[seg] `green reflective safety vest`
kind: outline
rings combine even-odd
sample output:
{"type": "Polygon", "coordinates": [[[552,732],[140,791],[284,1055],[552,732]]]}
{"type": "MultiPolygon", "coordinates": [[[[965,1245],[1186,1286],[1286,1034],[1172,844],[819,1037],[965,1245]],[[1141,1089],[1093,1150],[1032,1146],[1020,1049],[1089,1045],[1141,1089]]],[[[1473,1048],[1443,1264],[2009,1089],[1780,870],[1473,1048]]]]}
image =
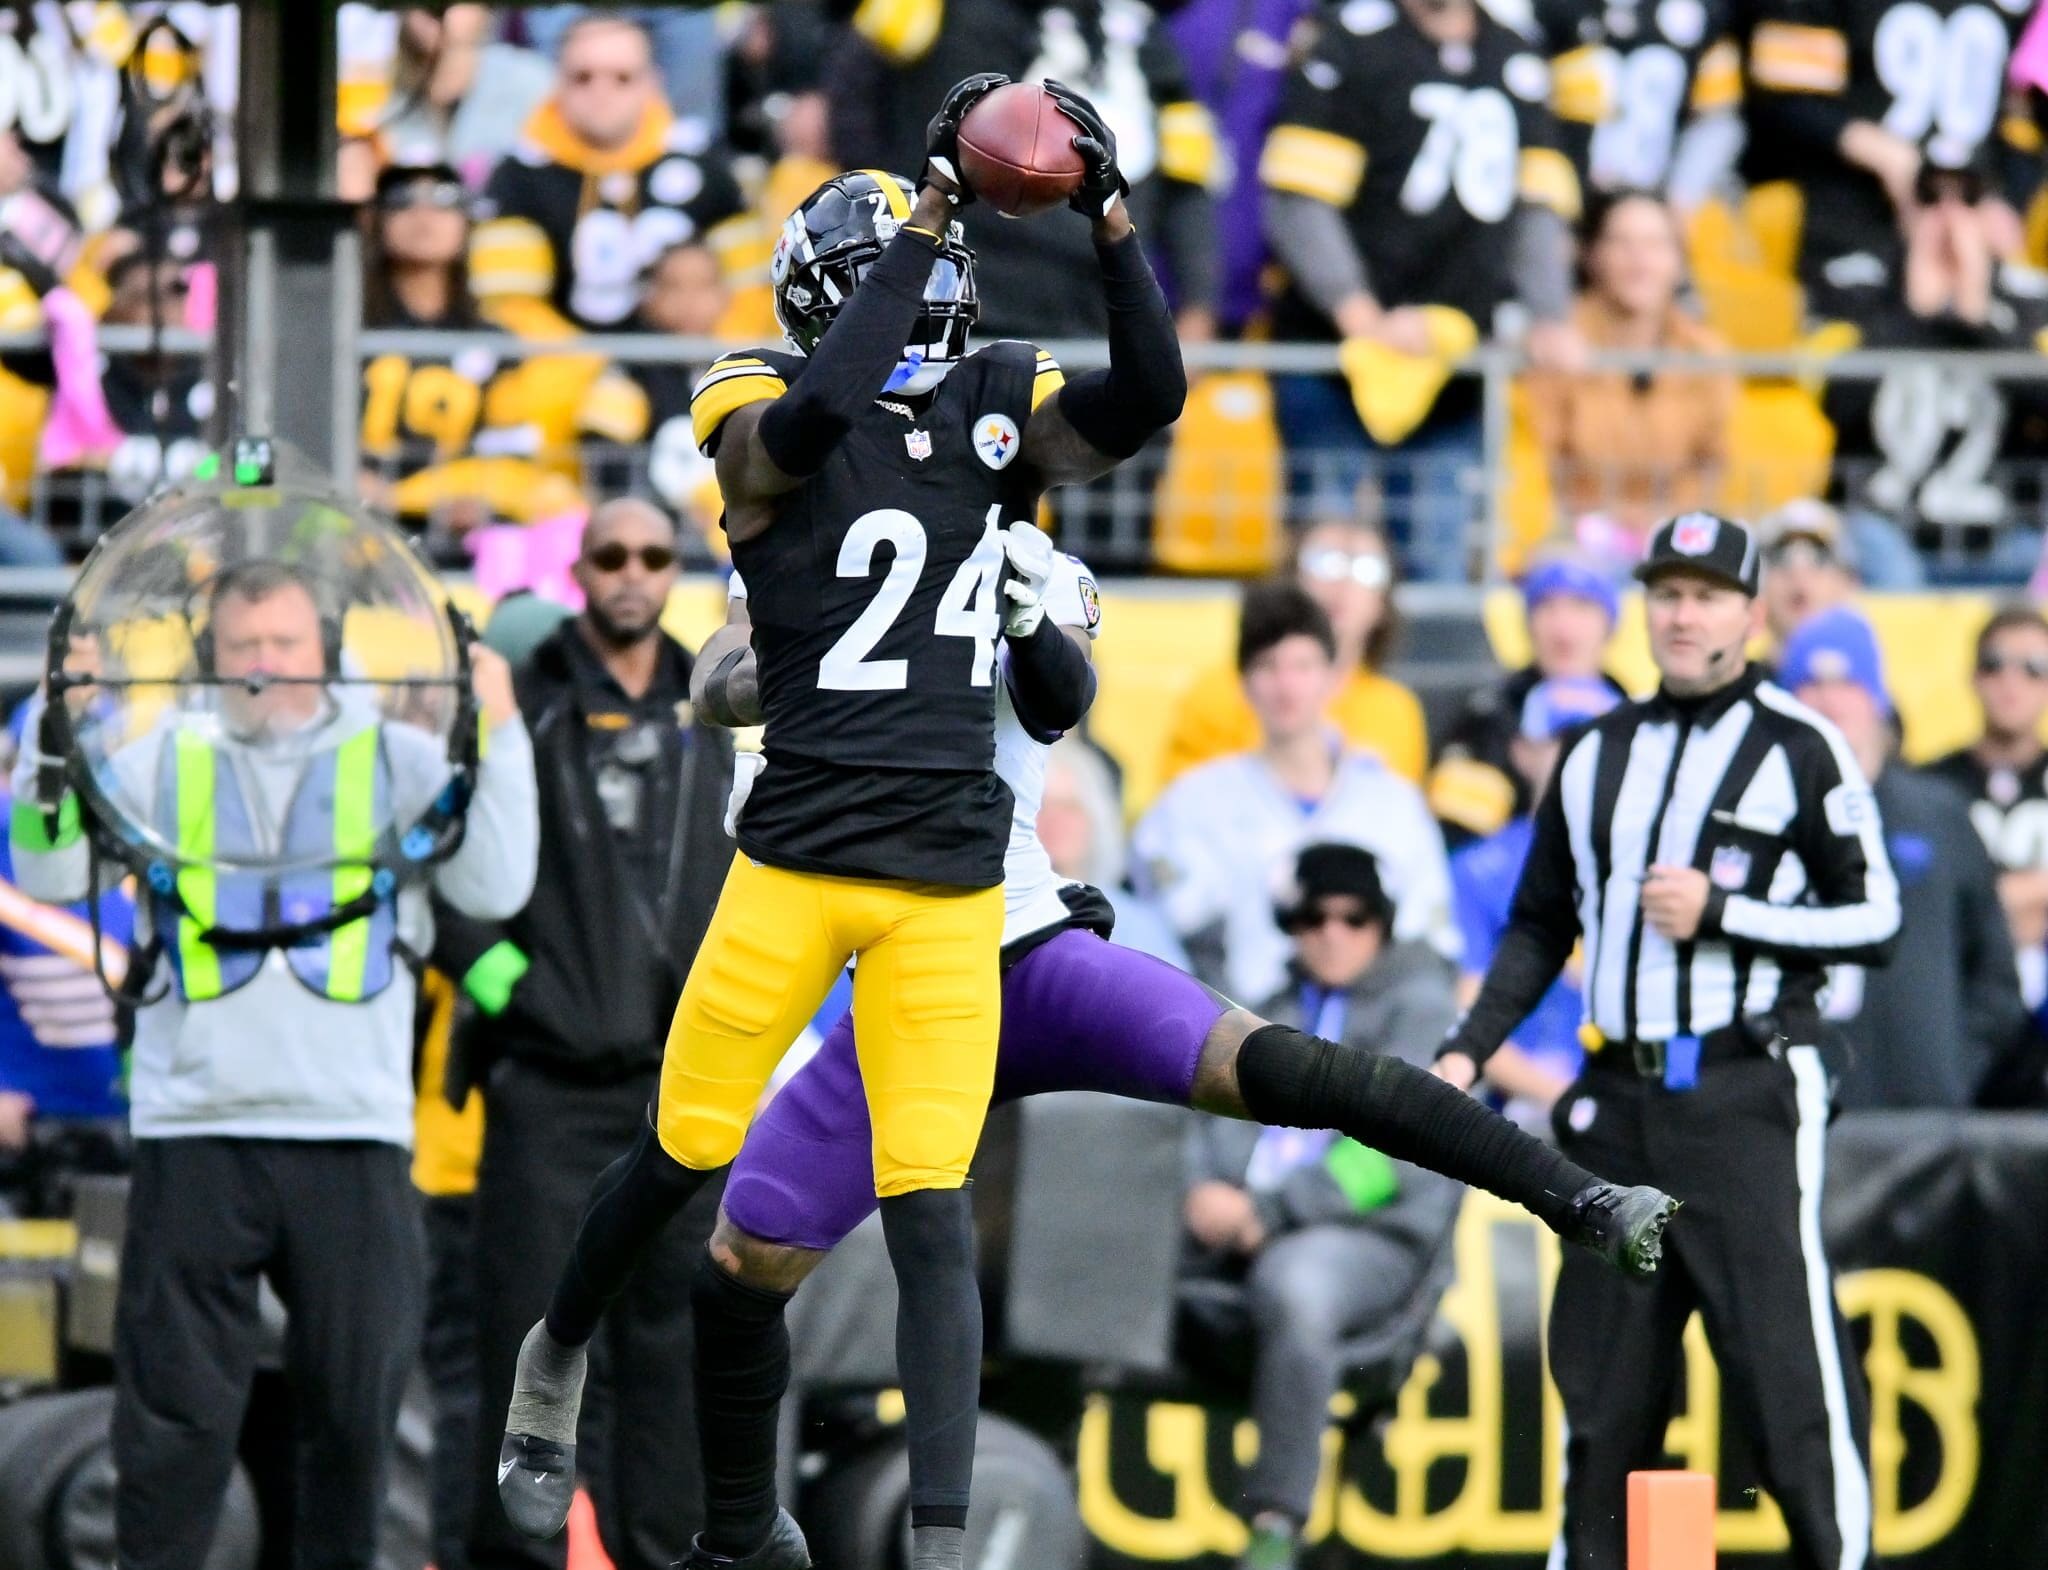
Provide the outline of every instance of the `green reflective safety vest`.
{"type": "MultiPolygon", "coordinates": [[[[309,762],[291,798],[279,851],[287,863],[324,862],[304,870],[273,872],[222,869],[219,860],[247,860],[263,854],[236,773],[210,739],[189,730],[177,730],[158,770],[159,823],[173,825],[180,866],[172,881],[176,894],[152,894],[152,914],[183,996],[192,1002],[217,998],[253,980],[267,953],[257,949],[219,949],[202,938],[209,929],[236,932],[314,922],[372,889],[379,841],[391,816],[391,780],[377,725],[369,725],[309,762]]],[[[328,932],[313,932],[283,951],[291,971],[310,991],[339,1002],[359,1002],[381,993],[394,977],[396,902],[387,892],[369,913],[328,932]]]]}

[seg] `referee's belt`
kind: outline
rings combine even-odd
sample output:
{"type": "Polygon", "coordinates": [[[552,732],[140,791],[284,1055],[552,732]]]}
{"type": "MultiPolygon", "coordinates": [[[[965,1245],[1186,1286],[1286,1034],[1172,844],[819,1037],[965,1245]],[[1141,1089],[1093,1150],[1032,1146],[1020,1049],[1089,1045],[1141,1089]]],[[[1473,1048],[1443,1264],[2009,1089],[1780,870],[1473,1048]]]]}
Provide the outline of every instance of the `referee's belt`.
{"type": "MultiPolygon", "coordinates": [[[[1645,1079],[1664,1081],[1667,1072],[1669,1043],[1665,1040],[1619,1039],[1606,1037],[1590,1024],[1581,1031],[1581,1042],[1587,1048],[1586,1067],[1631,1073],[1645,1079]]],[[[1738,1022],[1700,1035],[1699,1067],[1704,1068],[1757,1055],[1762,1050],[1746,1025],[1738,1022]]]]}

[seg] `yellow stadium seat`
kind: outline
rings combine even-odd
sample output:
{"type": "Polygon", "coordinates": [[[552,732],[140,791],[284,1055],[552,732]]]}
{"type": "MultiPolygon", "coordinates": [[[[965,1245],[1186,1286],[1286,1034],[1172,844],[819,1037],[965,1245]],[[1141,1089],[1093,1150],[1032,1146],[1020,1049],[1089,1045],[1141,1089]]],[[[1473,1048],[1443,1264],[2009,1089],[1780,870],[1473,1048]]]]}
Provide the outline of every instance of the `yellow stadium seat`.
{"type": "Polygon", "coordinates": [[[1730,469],[1724,478],[1720,506],[1733,516],[1753,519],[1788,502],[1826,493],[1836,433],[1810,390],[1782,383],[1745,385],[1738,398],[1729,439],[1730,469]]]}
{"type": "Polygon", "coordinates": [[[1273,415],[1271,388],[1265,376],[1256,373],[1234,372],[1201,375],[1190,389],[1155,498],[1155,560],[1169,571],[1238,576],[1263,574],[1275,568],[1282,553],[1284,498],[1283,454],[1273,415]]]}

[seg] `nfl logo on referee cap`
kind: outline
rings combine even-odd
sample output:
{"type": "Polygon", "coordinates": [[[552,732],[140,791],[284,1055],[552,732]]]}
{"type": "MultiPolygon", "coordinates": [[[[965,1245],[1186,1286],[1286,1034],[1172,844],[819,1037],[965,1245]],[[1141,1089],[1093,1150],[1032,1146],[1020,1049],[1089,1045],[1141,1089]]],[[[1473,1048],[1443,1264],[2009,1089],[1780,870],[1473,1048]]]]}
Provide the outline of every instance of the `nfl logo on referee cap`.
{"type": "Polygon", "coordinates": [[[1712,552],[1719,536],[1719,519],[1709,514],[1695,512],[1676,519],[1672,527],[1671,546],[1674,551],[1686,556],[1704,556],[1712,552]]]}

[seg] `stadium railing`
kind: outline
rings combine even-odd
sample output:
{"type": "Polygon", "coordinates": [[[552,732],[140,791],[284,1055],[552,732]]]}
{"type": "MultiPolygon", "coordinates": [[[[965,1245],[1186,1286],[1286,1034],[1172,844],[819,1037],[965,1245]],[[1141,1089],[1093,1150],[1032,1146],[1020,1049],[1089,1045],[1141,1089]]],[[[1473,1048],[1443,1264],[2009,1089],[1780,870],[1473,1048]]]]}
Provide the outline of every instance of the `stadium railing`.
{"type": "MultiPolygon", "coordinates": [[[[1569,533],[1593,549],[1627,556],[1638,532],[1613,521],[1632,509],[1597,504],[1566,517],[1521,405],[1525,360],[1514,348],[1487,346],[1458,364],[1451,393],[1476,409],[1475,440],[1453,453],[1391,449],[1370,453],[1283,445],[1274,422],[1273,378],[1339,375],[1334,344],[1216,343],[1187,346],[1194,390],[1183,426],[1098,483],[1055,494],[1048,516],[1064,542],[1104,571],[1243,575],[1273,566],[1284,554],[1288,529],[1334,514],[1375,518],[1400,542],[1411,575],[1480,583],[1512,577],[1536,544],[1569,533]]],[[[2026,574],[2048,519],[2048,442],[2010,442],[2007,389],[2029,388],[2028,404],[2048,408],[2048,357],[1966,351],[1856,351],[1829,356],[1789,352],[1675,356],[1653,351],[1597,354],[1588,369],[1636,374],[1730,371],[1742,380],[1726,466],[1664,495],[1619,453],[1610,476],[1593,471],[1593,489],[1643,510],[1702,502],[1748,517],[1803,496],[1825,496],[1898,529],[1935,581],[1989,581],[2026,574]],[[1885,406],[1911,422],[1911,462],[1838,454],[1819,397],[1824,383],[1880,383],[1885,406]]],[[[498,364],[552,356],[599,356],[614,366],[706,364],[730,343],[630,333],[541,341],[494,333],[367,329],[355,335],[359,357],[448,362],[483,351],[498,364]]],[[[197,457],[198,442],[161,451],[147,438],[129,444],[109,468],[36,474],[21,512],[80,550],[162,477],[197,457]]],[[[598,497],[629,490],[661,497],[710,531],[702,474],[675,439],[624,443],[584,437],[522,454],[598,497]]],[[[366,472],[391,482],[436,456],[425,443],[403,443],[360,459],[366,472]]],[[[442,507],[412,520],[447,562],[463,559],[442,507]]],[[[1045,344],[1070,371],[1105,363],[1105,344],[1080,339],[1045,344]]],[[[144,328],[102,330],[106,354],[146,353],[153,345],[144,328]]],[[[204,353],[205,339],[170,332],[160,346],[172,356],[204,353]]],[[[37,334],[4,334],[0,354],[37,347],[37,334]]]]}

